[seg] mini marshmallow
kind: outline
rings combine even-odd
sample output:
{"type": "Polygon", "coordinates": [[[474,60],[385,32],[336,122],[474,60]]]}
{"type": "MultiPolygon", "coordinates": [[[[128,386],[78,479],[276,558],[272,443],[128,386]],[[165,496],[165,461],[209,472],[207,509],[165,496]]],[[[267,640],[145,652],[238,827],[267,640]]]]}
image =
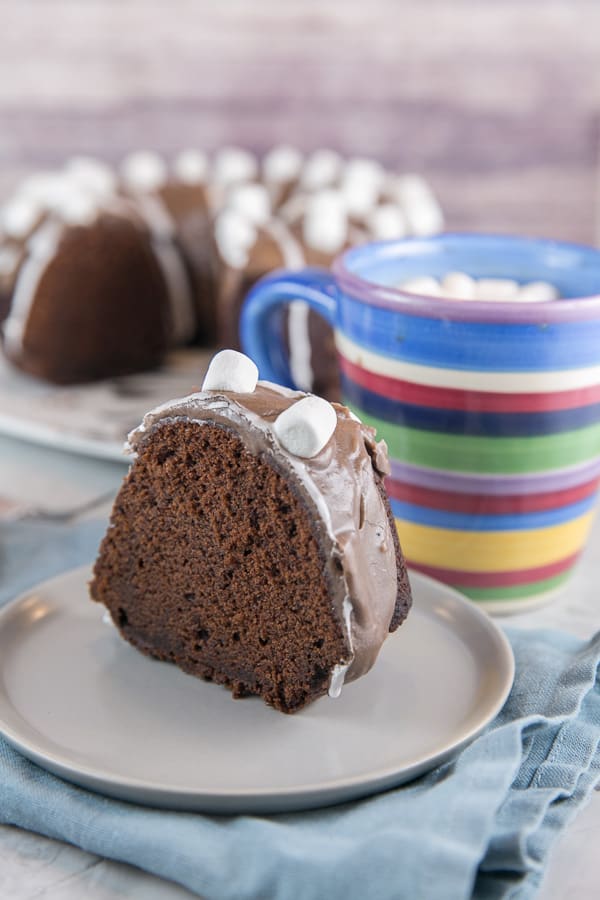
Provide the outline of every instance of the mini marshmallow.
{"type": "Polygon", "coordinates": [[[258,173],[258,163],[254,154],[242,148],[232,146],[223,148],[214,156],[212,176],[215,182],[224,186],[246,181],[251,181],[255,179],[258,173]]]}
{"type": "Polygon", "coordinates": [[[500,302],[518,299],[519,288],[519,284],[515,281],[511,279],[495,278],[482,278],[477,280],[476,285],[476,299],[480,301],[496,301],[500,302]]]}
{"type": "Polygon", "coordinates": [[[80,225],[90,224],[96,217],[98,206],[98,196],[84,188],[65,172],[46,176],[39,186],[40,202],[42,202],[47,210],[53,212],[67,224],[80,225]]]}
{"type": "Polygon", "coordinates": [[[115,173],[109,165],[92,157],[78,156],[70,159],[66,164],[65,173],[69,179],[89,192],[99,197],[111,196],[117,192],[117,181],[115,173]]]}
{"type": "Polygon", "coordinates": [[[124,184],[132,191],[151,191],[160,189],[165,185],[168,179],[167,165],[160,155],[151,151],[138,151],[127,156],[122,162],[120,171],[124,184]]]}
{"type": "Polygon", "coordinates": [[[557,300],[559,297],[559,292],[555,285],[542,281],[535,281],[520,286],[517,299],[521,302],[544,302],[557,300]]]}
{"type": "Polygon", "coordinates": [[[548,282],[536,282],[520,285],[512,279],[494,278],[474,279],[466,273],[458,271],[446,273],[440,284],[436,279],[429,276],[421,276],[410,279],[399,285],[400,289],[413,293],[428,296],[468,301],[472,300],[490,302],[544,302],[558,299],[559,295],[557,288],[548,282]]]}
{"type": "Polygon", "coordinates": [[[442,289],[440,284],[435,278],[428,276],[418,276],[402,282],[399,286],[400,289],[406,292],[423,296],[442,297],[442,289]]]}
{"type": "Polygon", "coordinates": [[[231,190],[227,198],[227,206],[237,211],[247,219],[257,226],[265,225],[271,217],[271,204],[269,194],[265,186],[257,183],[239,184],[231,190]]]}
{"type": "Polygon", "coordinates": [[[303,157],[300,151],[289,145],[280,145],[275,147],[266,154],[262,162],[262,168],[265,181],[274,184],[280,184],[294,180],[299,177],[303,162],[303,157]]]}
{"type": "Polygon", "coordinates": [[[376,239],[384,240],[402,237],[406,235],[407,227],[406,220],[400,208],[392,203],[385,203],[377,206],[369,212],[366,218],[366,225],[369,232],[376,239]]]}
{"type": "Polygon", "coordinates": [[[176,178],[181,182],[188,185],[197,185],[205,183],[207,179],[209,166],[207,156],[203,152],[192,149],[188,149],[179,153],[175,158],[172,164],[172,171],[176,178]]]}
{"type": "Polygon", "coordinates": [[[81,187],[71,178],[67,172],[56,172],[52,173],[41,173],[37,176],[33,176],[21,185],[17,196],[34,202],[46,209],[53,210],[59,207],[64,203],[65,197],[70,197],[74,194],[82,191],[81,187]]]}
{"type": "Polygon", "coordinates": [[[340,189],[350,215],[358,217],[364,216],[376,205],[385,177],[384,168],[379,164],[372,160],[356,158],[349,161],[344,168],[341,179],[340,189]]]}
{"type": "Polygon", "coordinates": [[[0,226],[5,235],[11,238],[18,240],[26,238],[38,221],[40,214],[40,208],[38,204],[35,200],[18,196],[6,205],[0,212],[0,226]]]}
{"type": "Polygon", "coordinates": [[[91,225],[96,219],[98,215],[98,206],[96,198],[87,193],[75,189],[71,192],[66,191],[60,200],[54,203],[52,208],[57,215],[67,224],[73,226],[82,226],[91,225]]]}
{"type": "Polygon", "coordinates": [[[257,238],[257,230],[253,223],[235,209],[227,209],[217,216],[215,223],[215,238],[220,253],[226,263],[234,268],[241,268],[247,263],[250,251],[257,238]]]}
{"type": "Polygon", "coordinates": [[[385,177],[385,171],[382,165],[376,161],[371,159],[358,157],[348,160],[343,171],[342,181],[359,182],[368,182],[375,185],[378,189],[382,187],[385,177]]]}
{"type": "Polygon", "coordinates": [[[417,236],[425,236],[436,233],[442,230],[444,224],[443,213],[431,189],[425,180],[417,175],[407,175],[394,179],[390,187],[391,192],[401,205],[409,225],[410,231],[417,236]]]}
{"type": "Polygon", "coordinates": [[[376,204],[378,199],[378,191],[373,184],[366,182],[346,182],[340,186],[340,191],[343,198],[348,215],[356,219],[364,218],[373,208],[376,204]]]}
{"type": "Polygon", "coordinates": [[[314,395],[310,395],[299,400],[280,414],[274,422],[273,431],[279,442],[289,453],[302,458],[312,458],[322,451],[334,433],[337,422],[337,415],[332,405],[327,401],[314,395]]]}
{"type": "Polygon", "coordinates": [[[300,181],[302,186],[308,190],[318,190],[333,185],[337,180],[341,172],[343,164],[343,158],[335,151],[327,149],[318,149],[305,162],[300,181]]]}
{"type": "Polygon", "coordinates": [[[444,296],[454,299],[475,300],[477,293],[477,284],[475,280],[466,273],[458,271],[453,271],[447,273],[442,280],[441,286],[444,296]]]}
{"type": "Polygon", "coordinates": [[[258,376],[258,370],[256,365],[249,357],[235,350],[227,349],[216,354],[211,361],[202,386],[202,391],[228,391],[242,393],[253,393],[256,387],[258,376]]]}
{"type": "Polygon", "coordinates": [[[332,190],[324,190],[309,198],[307,203],[303,225],[303,238],[307,246],[324,253],[335,253],[342,249],[348,237],[348,222],[344,202],[339,192],[332,190]]]}

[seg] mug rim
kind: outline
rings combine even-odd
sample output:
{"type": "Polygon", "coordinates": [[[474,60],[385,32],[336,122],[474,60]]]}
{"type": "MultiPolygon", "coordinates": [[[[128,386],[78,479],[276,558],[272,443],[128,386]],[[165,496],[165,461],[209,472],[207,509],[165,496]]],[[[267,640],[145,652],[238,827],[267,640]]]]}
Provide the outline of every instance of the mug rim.
{"type": "Polygon", "coordinates": [[[465,231],[461,232],[448,232],[422,237],[408,237],[368,243],[349,248],[337,256],[332,264],[332,272],[339,286],[353,296],[370,305],[399,311],[428,318],[442,318],[467,321],[532,323],[569,321],[600,317],[600,249],[583,244],[553,239],[495,233],[465,231]],[[495,245],[528,249],[531,253],[556,250],[575,251],[598,262],[599,290],[597,294],[534,303],[517,303],[509,301],[468,301],[458,298],[434,298],[367,280],[350,269],[349,262],[366,254],[376,254],[382,258],[407,255],[421,246],[429,247],[445,243],[450,240],[486,246],[495,245]],[[398,253],[403,247],[408,254],[398,253]]]}

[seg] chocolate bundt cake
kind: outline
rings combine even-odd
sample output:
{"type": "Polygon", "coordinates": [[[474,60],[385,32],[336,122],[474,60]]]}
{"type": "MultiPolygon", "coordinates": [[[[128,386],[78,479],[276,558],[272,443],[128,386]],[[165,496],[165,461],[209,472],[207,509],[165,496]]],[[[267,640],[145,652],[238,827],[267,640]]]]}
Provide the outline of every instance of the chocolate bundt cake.
{"type": "Polygon", "coordinates": [[[135,459],[115,502],[110,526],[101,546],[91,585],[91,598],[104,603],[122,636],[141,651],[156,658],[173,662],[186,672],[229,687],[235,697],[257,695],[281,712],[292,713],[324,694],[336,697],[344,684],[365,674],[373,665],[386,635],[404,620],[411,605],[410,588],[382,478],[389,472],[386,447],[343,406],[258,380],[256,366],[244,355],[227,349],[213,358],[201,392],[167,403],[148,413],[128,440],[135,459]]]}
{"type": "MultiPolygon", "coordinates": [[[[211,347],[239,347],[238,320],[245,293],[261,277],[276,267],[296,269],[308,264],[328,266],[340,251],[356,242],[441,230],[441,210],[427,185],[417,176],[397,177],[372,160],[346,159],[329,150],[317,151],[305,159],[294,147],[275,147],[261,160],[241,148],[223,147],[211,160],[194,149],[182,152],[168,165],[160,155],[142,151],[128,156],[117,170],[93,158],[74,157],[58,172],[39,173],[24,180],[0,213],[0,321],[3,350],[15,366],[51,382],[74,383],[156,367],[171,348],[194,342],[211,347]],[[64,348],[77,346],[76,359],[64,359],[64,348]]],[[[333,337],[330,327],[300,300],[291,304],[283,325],[292,374],[300,388],[336,396],[338,389],[333,337]]]]}

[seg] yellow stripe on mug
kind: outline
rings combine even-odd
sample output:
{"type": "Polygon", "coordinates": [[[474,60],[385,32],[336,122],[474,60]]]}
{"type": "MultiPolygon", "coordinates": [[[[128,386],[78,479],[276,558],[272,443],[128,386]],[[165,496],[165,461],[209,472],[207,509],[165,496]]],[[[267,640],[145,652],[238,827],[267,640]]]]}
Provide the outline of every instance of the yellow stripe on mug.
{"type": "Polygon", "coordinates": [[[549,564],[579,551],[586,540],[594,515],[593,511],[572,521],[547,528],[527,531],[491,531],[483,532],[443,529],[417,524],[401,519],[396,519],[397,528],[404,553],[409,563],[473,572],[498,572],[539,567],[549,564]]]}

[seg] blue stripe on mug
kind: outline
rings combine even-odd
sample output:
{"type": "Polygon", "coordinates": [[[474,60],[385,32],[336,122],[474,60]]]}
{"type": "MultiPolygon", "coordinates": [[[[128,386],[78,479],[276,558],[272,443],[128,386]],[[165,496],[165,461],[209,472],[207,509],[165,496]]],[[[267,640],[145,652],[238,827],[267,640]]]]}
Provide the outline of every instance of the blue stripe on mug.
{"type": "Polygon", "coordinates": [[[395,518],[426,526],[461,531],[527,531],[533,529],[540,529],[568,522],[583,515],[593,508],[597,500],[596,494],[580,502],[548,511],[520,514],[479,515],[446,511],[417,505],[391,499],[391,506],[395,518]]]}
{"type": "Polygon", "coordinates": [[[495,323],[492,329],[489,324],[465,321],[453,321],[451,325],[453,340],[448,340],[448,323],[444,320],[405,314],[397,310],[367,306],[350,296],[345,296],[340,309],[338,326],[345,335],[365,348],[392,358],[419,364],[464,370],[497,371],[554,371],[564,369],[581,368],[600,364],[600,321],[563,322],[541,325],[526,323],[495,323]]]}
{"type": "Polygon", "coordinates": [[[406,404],[373,392],[359,385],[342,373],[341,378],[342,392],[345,399],[380,419],[416,429],[468,435],[484,435],[494,437],[521,437],[552,434],[570,431],[600,422],[600,403],[563,410],[517,413],[471,412],[406,404]]]}

